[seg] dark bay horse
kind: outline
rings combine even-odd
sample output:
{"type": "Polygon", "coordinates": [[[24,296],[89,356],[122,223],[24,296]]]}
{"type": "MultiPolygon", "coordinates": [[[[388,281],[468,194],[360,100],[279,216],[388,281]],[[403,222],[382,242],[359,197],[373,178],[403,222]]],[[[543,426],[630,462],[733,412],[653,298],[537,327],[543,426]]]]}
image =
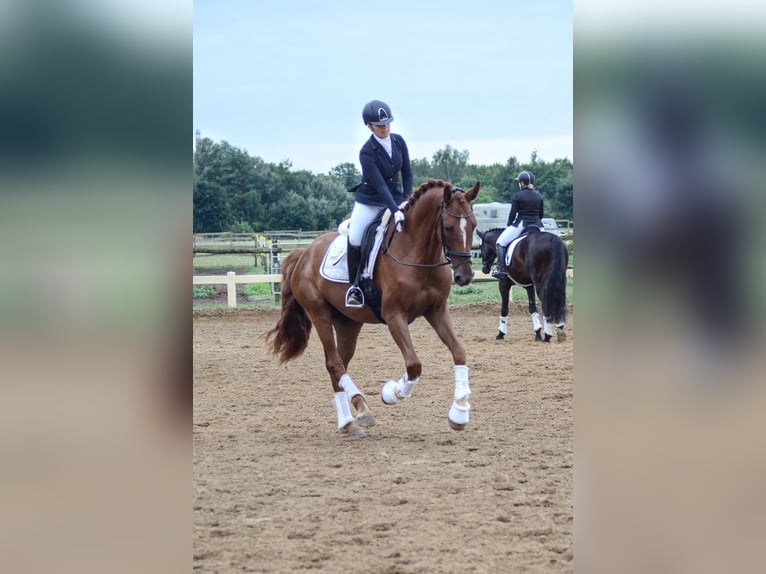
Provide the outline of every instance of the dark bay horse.
{"type": "MultiPolygon", "coordinates": [[[[403,209],[406,215],[402,231],[395,231],[390,222],[383,243],[384,247],[373,268],[373,277],[380,293],[382,317],[402,354],[406,370],[400,379],[386,381],[380,395],[385,404],[394,404],[410,397],[422,373],[422,365],[413,347],[408,324],[417,317],[425,317],[452,354],[455,386],[452,404],[448,413],[449,425],[456,430],[462,430],[469,421],[470,393],[465,351],[454,330],[447,302],[453,280],[460,286],[469,285],[474,275],[471,266],[471,244],[476,222],[471,205],[480,190],[479,182],[466,192],[440,180],[430,179],[414,192],[403,209]]],[[[323,278],[318,271],[324,255],[339,232],[329,232],[317,238],[307,248],[292,250],[282,265],[282,311],[277,324],[268,334],[269,341],[273,337],[273,351],[283,363],[300,356],[306,348],[313,323],[324,349],[325,363],[332,384],[339,427],[352,438],[365,437],[364,427],[374,426],[375,421],[363,394],[356,386],[348,371],[363,323],[379,323],[370,307],[345,308],[345,295],[348,285],[323,278]]]]}
{"type": "MultiPolygon", "coordinates": [[[[506,331],[511,286],[515,284],[525,288],[528,296],[530,314],[532,318],[535,340],[549,342],[552,336],[552,324],[557,325],[557,342],[567,339],[564,330],[566,318],[566,270],[568,263],[568,250],[564,241],[555,234],[540,231],[533,226],[519,243],[514,252],[513,259],[507,268],[508,272],[506,277],[499,280],[499,288],[501,296],[501,311],[499,331],[495,339],[503,339],[506,331]],[[536,295],[540,299],[544,321],[541,326],[536,304],[536,295]],[[541,334],[541,329],[545,334],[544,340],[541,334]]],[[[477,233],[481,239],[482,271],[488,274],[496,257],[496,242],[503,229],[496,228],[477,233]]]]}

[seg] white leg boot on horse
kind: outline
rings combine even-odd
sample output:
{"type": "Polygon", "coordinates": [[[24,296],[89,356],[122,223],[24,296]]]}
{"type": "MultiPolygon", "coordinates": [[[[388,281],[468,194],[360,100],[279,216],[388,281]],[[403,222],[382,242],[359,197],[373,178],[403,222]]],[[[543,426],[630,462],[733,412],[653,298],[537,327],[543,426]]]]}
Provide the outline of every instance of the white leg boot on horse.
{"type": "Polygon", "coordinates": [[[531,316],[533,324],[533,329],[535,333],[535,341],[542,341],[541,331],[542,329],[542,324],[540,321],[538,312],[532,312],[531,316]]]}
{"type": "Polygon", "coordinates": [[[544,317],[544,325],[543,330],[545,335],[544,340],[544,342],[550,342],[551,338],[553,334],[552,330],[552,326],[547,317],[544,317]]]}
{"type": "Polygon", "coordinates": [[[392,405],[411,397],[413,389],[419,381],[419,377],[413,380],[409,380],[406,372],[398,381],[390,380],[385,383],[381,392],[381,399],[386,404],[392,405]]]}
{"type": "Polygon", "coordinates": [[[507,328],[508,316],[502,316],[501,314],[498,329],[498,335],[496,336],[496,340],[502,340],[507,333],[507,328]]]}
{"type": "Polygon", "coordinates": [[[454,365],[455,382],[454,399],[449,410],[448,417],[450,427],[454,430],[463,430],[469,421],[469,417],[470,405],[468,401],[470,397],[470,392],[468,376],[468,367],[464,365],[454,365]]]}
{"type": "Polygon", "coordinates": [[[351,407],[348,396],[346,392],[336,392],[333,400],[337,415],[338,421],[338,430],[344,430],[351,439],[366,437],[366,432],[357,423],[351,413],[351,407]]]}
{"type": "Polygon", "coordinates": [[[368,407],[365,396],[357,387],[348,373],[342,375],[339,381],[339,385],[345,392],[349,398],[352,405],[357,412],[355,419],[360,426],[368,428],[376,425],[374,417],[368,407]]]}

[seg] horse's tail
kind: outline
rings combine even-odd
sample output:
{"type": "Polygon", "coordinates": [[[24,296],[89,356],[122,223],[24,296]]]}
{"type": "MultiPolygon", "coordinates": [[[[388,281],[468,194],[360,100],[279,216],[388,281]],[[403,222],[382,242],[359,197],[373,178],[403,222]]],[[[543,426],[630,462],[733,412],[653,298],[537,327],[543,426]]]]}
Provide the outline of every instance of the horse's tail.
{"type": "Polygon", "coordinates": [[[307,347],[312,325],[311,321],[305,310],[294,297],[291,286],[291,278],[300,257],[306,249],[293,249],[283,262],[281,270],[282,277],[281,286],[281,316],[275,327],[267,333],[267,341],[273,337],[273,354],[279,355],[279,362],[284,363],[301,355],[307,347]]]}
{"type": "Polygon", "coordinates": [[[567,282],[566,271],[568,255],[565,243],[555,235],[551,235],[551,256],[549,269],[543,282],[541,302],[547,317],[556,325],[564,324],[567,315],[566,294],[566,286],[567,282]]]}

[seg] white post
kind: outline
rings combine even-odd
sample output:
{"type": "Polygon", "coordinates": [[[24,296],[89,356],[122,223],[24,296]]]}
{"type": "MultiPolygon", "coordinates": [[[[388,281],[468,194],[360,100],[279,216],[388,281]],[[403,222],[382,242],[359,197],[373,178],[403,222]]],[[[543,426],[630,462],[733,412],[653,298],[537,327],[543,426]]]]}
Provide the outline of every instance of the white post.
{"type": "Polygon", "coordinates": [[[227,285],[228,307],[231,308],[236,308],[236,284],[235,277],[236,273],[230,270],[227,274],[227,285]]]}

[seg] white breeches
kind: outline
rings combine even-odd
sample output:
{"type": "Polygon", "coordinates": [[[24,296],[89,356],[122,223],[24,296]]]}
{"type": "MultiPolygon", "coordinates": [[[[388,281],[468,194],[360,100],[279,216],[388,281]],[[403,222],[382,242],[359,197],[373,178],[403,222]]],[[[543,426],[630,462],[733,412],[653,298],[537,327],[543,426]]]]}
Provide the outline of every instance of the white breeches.
{"type": "Polygon", "coordinates": [[[520,223],[518,227],[512,225],[507,227],[498,237],[496,243],[504,247],[508,247],[509,244],[520,235],[523,229],[523,227],[520,223]]]}
{"type": "Polygon", "coordinates": [[[349,241],[351,245],[359,247],[362,243],[364,233],[369,224],[374,220],[381,208],[380,206],[374,206],[363,204],[357,202],[354,206],[351,214],[349,226],[349,241]]]}

